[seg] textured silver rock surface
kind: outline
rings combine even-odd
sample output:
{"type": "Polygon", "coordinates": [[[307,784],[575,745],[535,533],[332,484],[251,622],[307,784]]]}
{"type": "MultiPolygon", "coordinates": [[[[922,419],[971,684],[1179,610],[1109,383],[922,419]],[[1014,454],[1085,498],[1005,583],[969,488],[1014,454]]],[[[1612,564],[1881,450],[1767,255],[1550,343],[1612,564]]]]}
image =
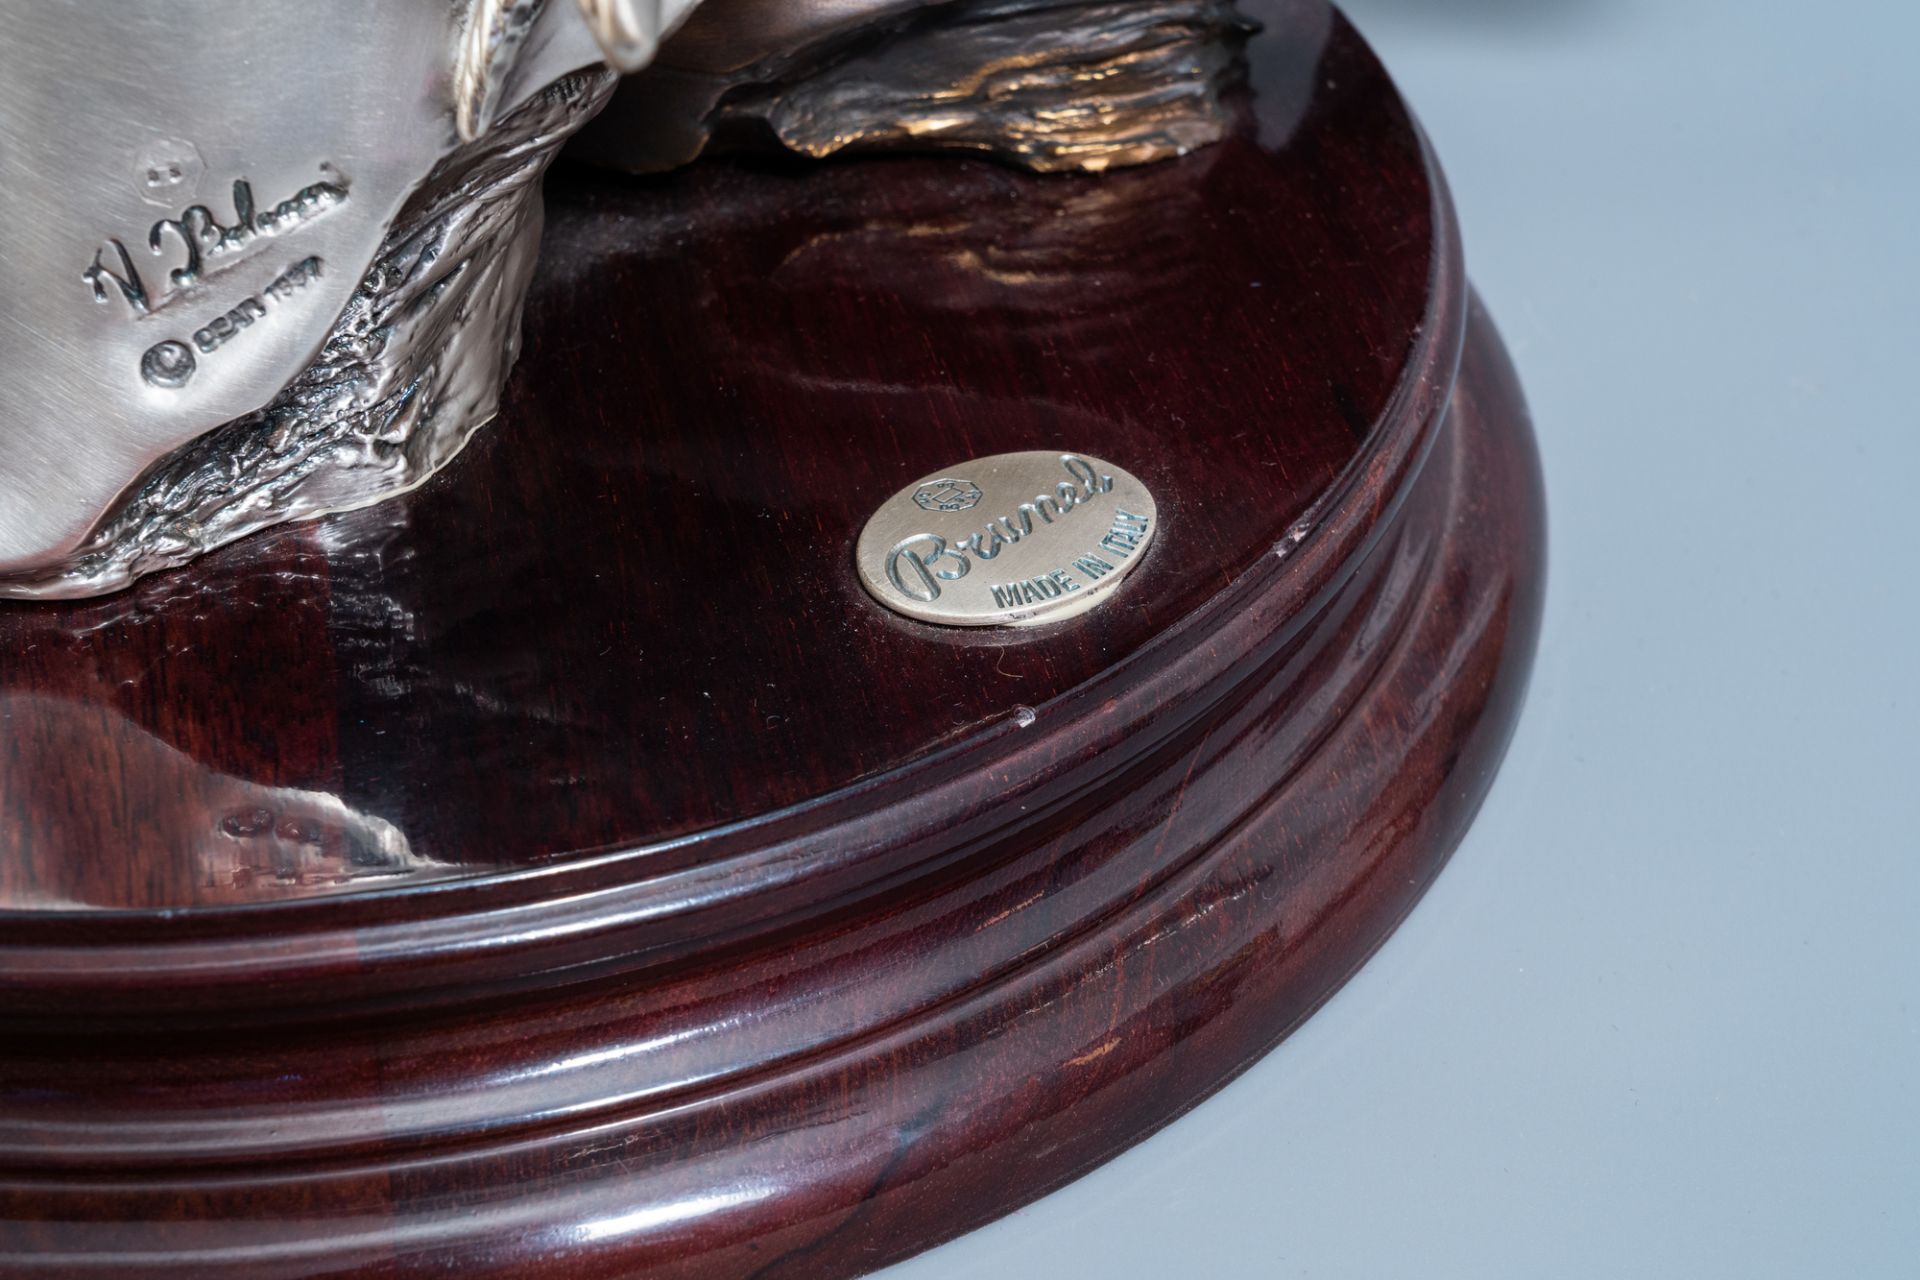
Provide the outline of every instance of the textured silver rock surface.
{"type": "Polygon", "coordinates": [[[314,361],[266,407],[213,430],[163,459],[134,486],[75,554],[58,563],[0,579],[0,596],[52,598],[98,594],[273,524],[378,501],[416,486],[449,461],[495,410],[503,379],[517,352],[520,306],[538,249],[542,217],[539,180],[563,141],[605,101],[616,76],[596,69],[563,77],[439,166],[406,205],[314,361]]]}

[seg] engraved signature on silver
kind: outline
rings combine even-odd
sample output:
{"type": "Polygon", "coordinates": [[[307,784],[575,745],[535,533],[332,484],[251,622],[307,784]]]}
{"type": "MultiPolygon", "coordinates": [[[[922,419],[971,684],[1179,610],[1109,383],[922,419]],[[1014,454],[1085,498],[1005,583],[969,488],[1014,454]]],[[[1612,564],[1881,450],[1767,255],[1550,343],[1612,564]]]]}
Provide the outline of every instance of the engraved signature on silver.
{"type": "Polygon", "coordinates": [[[1040,494],[1018,506],[1012,515],[989,521],[981,531],[952,544],[943,536],[925,531],[899,541],[888,553],[886,571],[889,582],[906,597],[926,603],[939,599],[942,581],[956,581],[970,572],[974,560],[992,560],[1005,547],[1034,535],[1039,527],[1050,525],[1114,487],[1114,476],[1100,474],[1092,464],[1075,455],[1062,455],[1061,463],[1071,479],[1059,483],[1051,493],[1040,494]]]}
{"type": "Polygon", "coordinates": [[[240,252],[259,239],[285,235],[347,201],[350,184],[329,163],[319,166],[327,178],[303,188],[272,207],[258,206],[250,181],[237,179],[232,188],[234,218],[223,224],[204,203],[186,208],[178,217],[160,219],[148,230],[147,245],[154,256],[167,253],[169,237],[178,241],[185,259],[165,275],[169,287],[157,295],[151,291],[124,242],[117,237],[107,239],[81,277],[97,303],[105,304],[116,291],[136,316],[151,315],[206,277],[211,262],[240,252]]]}

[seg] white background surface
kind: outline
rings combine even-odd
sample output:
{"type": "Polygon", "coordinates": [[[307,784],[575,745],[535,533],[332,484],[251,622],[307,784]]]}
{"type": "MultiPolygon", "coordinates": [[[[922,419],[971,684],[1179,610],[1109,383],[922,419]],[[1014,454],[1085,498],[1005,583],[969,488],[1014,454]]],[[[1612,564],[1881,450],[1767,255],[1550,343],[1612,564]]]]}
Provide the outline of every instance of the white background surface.
{"type": "Polygon", "coordinates": [[[1208,1104],[1097,1172],[1016,1215],[885,1273],[889,1280],[1055,1277],[1920,1277],[1920,608],[1920,418],[1912,392],[1920,359],[1920,4],[1765,0],[1355,0],[1348,6],[1433,136],[1463,218],[1469,270],[1502,326],[1531,399],[1547,470],[1552,546],[1544,643],[1512,752],[1476,825],[1435,888],[1378,956],[1303,1029],[1208,1104]]]}

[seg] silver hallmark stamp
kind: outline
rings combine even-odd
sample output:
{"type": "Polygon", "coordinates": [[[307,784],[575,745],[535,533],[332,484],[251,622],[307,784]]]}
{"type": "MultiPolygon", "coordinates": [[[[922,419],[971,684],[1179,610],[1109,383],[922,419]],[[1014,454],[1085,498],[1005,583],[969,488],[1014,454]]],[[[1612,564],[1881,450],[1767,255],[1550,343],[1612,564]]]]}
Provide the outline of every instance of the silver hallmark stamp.
{"type": "Polygon", "coordinates": [[[1110,463],[1083,454],[1031,451],[991,456],[940,471],[908,486],[882,504],[864,527],[856,547],[856,567],[864,588],[885,607],[922,621],[951,626],[1026,626],[1068,619],[1108,599],[1145,556],[1159,524],[1153,496],[1137,478],[1110,463]]]}

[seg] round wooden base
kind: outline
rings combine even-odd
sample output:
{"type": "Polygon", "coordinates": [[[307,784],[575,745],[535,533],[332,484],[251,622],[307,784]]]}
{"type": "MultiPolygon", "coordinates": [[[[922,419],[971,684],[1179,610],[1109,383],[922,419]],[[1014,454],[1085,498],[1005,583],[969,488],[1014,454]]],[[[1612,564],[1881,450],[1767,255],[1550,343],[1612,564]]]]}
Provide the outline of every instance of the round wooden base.
{"type": "Polygon", "coordinates": [[[1493,329],[1466,292],[1451,211],[1417,132],[1359,39],[1321,9],[1291,6],[1253,46],[1255,99],[1244,135],[1175,164],[1090,178],[1031,178],[970,161],[872,161],[797,170],[712,165],[642,184],[574,174],[552,184],[549,244],[505,413],[443,477],[400,502],[255,539],[110,600],[0,614],[0,1047],[0,1271],[111,1276],[852,1276],[1031,1201],[1134,1142],[1217,1089],[1323,1001],[1409,910],[1470,821],[1511,730],[1535,637],[1544,560],[1540,482],[1519,391],[1493,329]],[[1122,594],[1079,619],[1022,632],[946,632],[880,610],[854,579],[851,545],[872,504],[946,463],[1033,447],[1110,457],[1154,488],[1163,529],[1122,594]]]}

